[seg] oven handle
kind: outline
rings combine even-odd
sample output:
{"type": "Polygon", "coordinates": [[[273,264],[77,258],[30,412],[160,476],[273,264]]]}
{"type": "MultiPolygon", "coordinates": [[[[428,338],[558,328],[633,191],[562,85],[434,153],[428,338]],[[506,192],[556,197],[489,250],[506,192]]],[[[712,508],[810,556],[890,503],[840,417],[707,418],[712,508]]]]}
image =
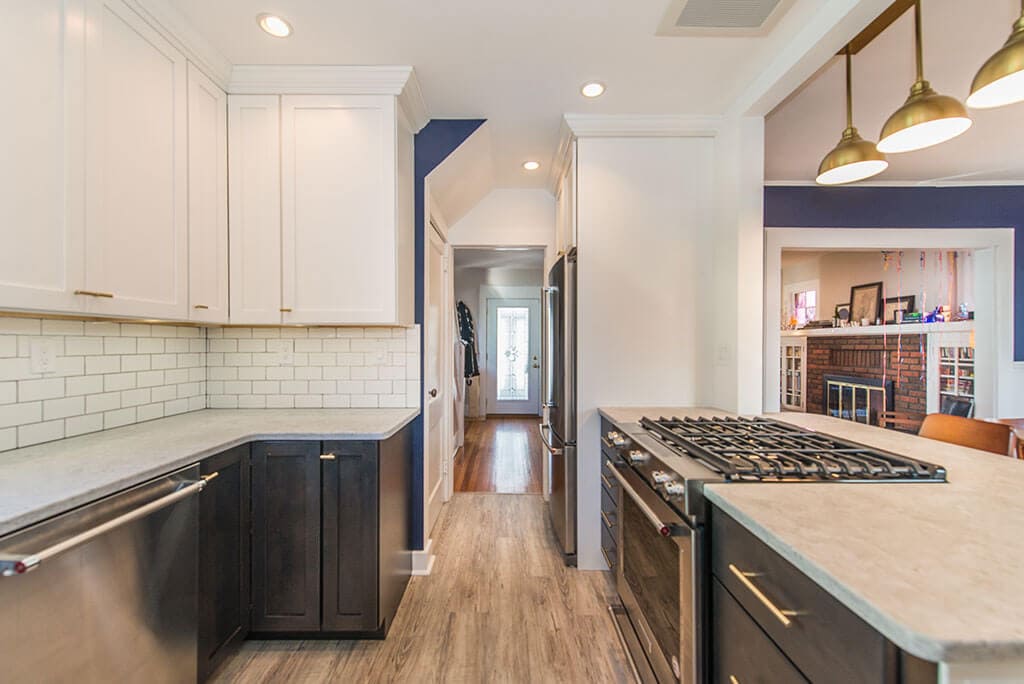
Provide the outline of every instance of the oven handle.
{"type": "Polygon", "coordinates": [[[628,494],[662,537],[679,536],[678,526],[669,524],[662,521],[649,505],[646,503],[640,495],[619,471],[619,470],[610,460],[606,460],[606,464],[611,473],[618,482],[624,492],[628,494]]]}

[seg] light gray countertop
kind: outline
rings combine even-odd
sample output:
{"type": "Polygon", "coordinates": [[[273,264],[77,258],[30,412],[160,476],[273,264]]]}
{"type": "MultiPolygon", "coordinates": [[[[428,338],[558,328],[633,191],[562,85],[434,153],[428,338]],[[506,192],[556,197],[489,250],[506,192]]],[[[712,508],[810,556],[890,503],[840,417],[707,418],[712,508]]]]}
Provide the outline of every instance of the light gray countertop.
{"type": "MultiPolygon", "coordinates": [[[[902,649],[932,662],[963,663],[1024,659],[1024,461],[819,415],[786,413],[767,416],[946,467],[949,482],[893,484],[871,483],[729,483],[706,486],[707,497],[902,649]]],[[[643,414],[711,415],[702,409],[656,408],[648,409],[602,409],[603,415],[632,423],[643,414]]]]}
{"type": "Polygon", "coordinates": [[[209,409],[87,435],[0,453],[0,536],[198,461],[208,456],[250,441],[283,439],[306,440],[383,440],[395,434],[418,415],[418,409],[291,409],[269,410],[209,409]]]}

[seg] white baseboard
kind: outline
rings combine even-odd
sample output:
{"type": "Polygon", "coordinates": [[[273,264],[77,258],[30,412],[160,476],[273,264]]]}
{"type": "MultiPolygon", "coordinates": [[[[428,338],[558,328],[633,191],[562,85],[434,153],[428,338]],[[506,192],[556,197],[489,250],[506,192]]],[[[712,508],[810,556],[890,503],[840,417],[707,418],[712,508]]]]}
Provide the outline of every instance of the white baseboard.
{"type": "Polygon", "coordinates": [[[412,553],[412,576],[430,576],[435,557],[431,552],[433,544],[433,539],[427,539],[424,550],[414,550],[412,553]]]}

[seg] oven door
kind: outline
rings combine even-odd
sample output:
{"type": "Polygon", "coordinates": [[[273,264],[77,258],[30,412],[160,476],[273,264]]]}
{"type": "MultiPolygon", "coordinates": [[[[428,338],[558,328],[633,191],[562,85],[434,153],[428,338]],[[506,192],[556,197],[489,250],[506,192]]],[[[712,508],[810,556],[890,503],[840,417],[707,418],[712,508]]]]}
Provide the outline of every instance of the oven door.
{"type": "Polygon", "coordinates": [[[700,582],[702,529],[692,528],[656,494],[644,480],[623,463],[613,469],[619,484],[619,562],[616,581],[618,591],[644,653],[659,682],[698,684],[703,676],[703,644],[701,622],[703,603],[700,582]]]}

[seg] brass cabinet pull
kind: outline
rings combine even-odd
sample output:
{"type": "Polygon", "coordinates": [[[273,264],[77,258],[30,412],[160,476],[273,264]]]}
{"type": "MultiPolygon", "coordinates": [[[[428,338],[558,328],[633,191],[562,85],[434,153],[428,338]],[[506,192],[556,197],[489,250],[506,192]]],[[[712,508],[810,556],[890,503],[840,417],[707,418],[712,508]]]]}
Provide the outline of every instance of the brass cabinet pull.
{"type": "Polygon", "coordinates": [[[214,472],[206,475],[201,476],[201,480],[208,483],[219,476],[219,470],[214,472]]]}
{"type": "Polygon", "coordinates": [[[327,453],[320,455],[320,460],[327,461],[332,461],[336,459],[336,458],[335,454],[327,453]]]}
{"type": "Polygon", "coordinates": [[[293,309],[289,308],[280,308],[280,312],[285,313],[291,313],[293,309]]]}
{"type": "Polygon", "coordinates": [[[734,676],[730,674],[729,678],[730,684],[740,684],[739,680],[734,676]]]}
{"type": "Polygon", "coordinates": [[[193,308],[197,310],[208,310],[210,306],[201,304],[196,304],[193,308]]]}
{"type": "Polygon", "coordinates": [[[742,571],[733,564],[729,563],[728,568],[737,578],[785,627],[789,627],[793,621],[789,618],[799,615],[798,611],[784,610],[779,608],[749,579],[752,577],[759,577],[760,573],[750,573],[742,571]]]}
{"type": "Polygon", "coordinates": [[[615,527],[615,523],[610,520],[605,511],[600,511],[600,515],[606,527],[610,530],[615,527]]]}
{"type": "Polygon", "coordinates": [[[114,294],[102,292],[86,290],[75,290],[74,293],[76,295],[80,295],[96,297],[101,298],[114,298],[114,294]]]}

